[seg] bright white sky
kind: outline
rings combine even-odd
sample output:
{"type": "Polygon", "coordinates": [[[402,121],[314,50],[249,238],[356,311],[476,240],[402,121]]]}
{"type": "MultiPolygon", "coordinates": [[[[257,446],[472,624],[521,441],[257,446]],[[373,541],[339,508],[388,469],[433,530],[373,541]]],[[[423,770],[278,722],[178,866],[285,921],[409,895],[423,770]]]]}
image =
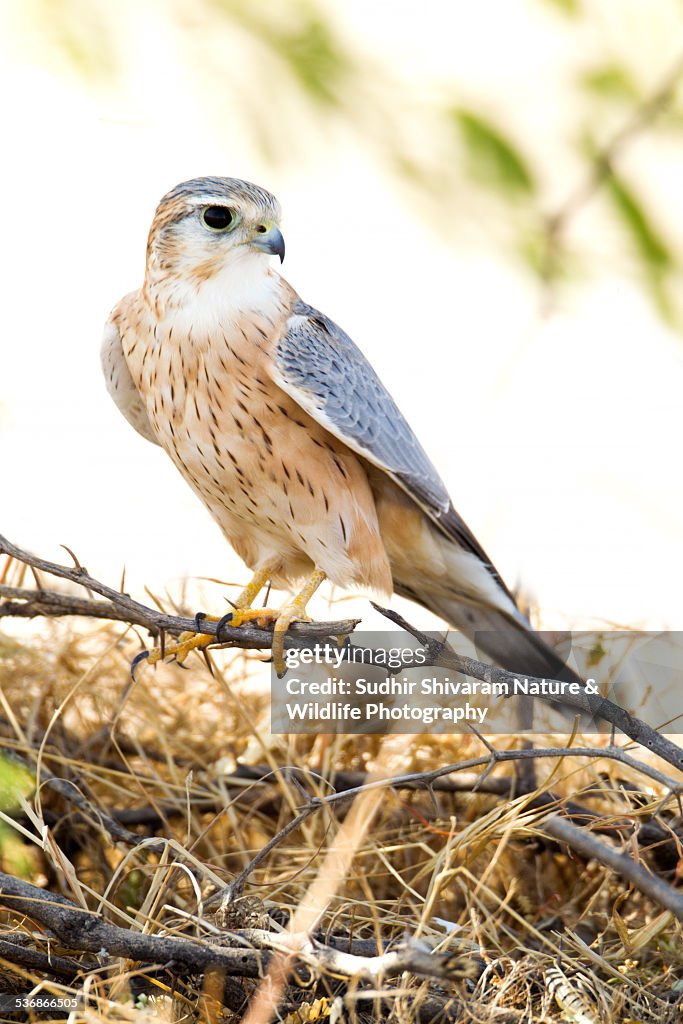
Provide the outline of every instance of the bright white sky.
{"type": "MultiPolygon", "coordinates": [[[[92,573],[115,584],[125,562],[129,588],[141,597],[143,583],[157,591],[187,574],[245,581],[247,574],[166,456],[134,434],[106,396],[98,363],[102,323],[119,296],[141,283],[147,229],[158,197],[181,179],[209,172],[251,178],[278,194],[284,208],[288,257],[283,272],[305,298],[340,322],[372,359],[438,466],[458,507],[512,585],[519,580],[537,596],[547,625],[615,623],[683,628],[683,476],[680,470],[683,380],[683,341],[663,327],[637,289],[615,271],[583,286],[550,322],[539,323],[537,289],[494,251],[428,228],[349,132],[324,132],[302,116],[292,127],[288,160],[274,169],[256,155],[238,115],[217,107],[186,60],[182,42],[165,23],[162,4],[121,2],[119,31],[129,40],[127,79],[116,90],[88,92],[12,31],[4,31],[0,91],[12,100],[3,105],[3,326],[0,371],[0,530],[21,545],[62,561],[61,542],[73,548],[92,573]]],[[[438,94],[450,78],[474,101],[486,96],[492,113],[505,115],[541,153],[562,197],[575,179],[575,170],[552,146],[558,123],[568,122],[566,81],[600,37],[608,36],[616,54],[638,45],[645,81],[656,79],[683,39],[679,6],[662,0],[656,20],[650,4],[619,0],[595,3],[595,26],[582,37],[557,31],[557,16],[534,2],[422,0],[418,21],[414,4],[395,0],[329,0],[346,33],[418,95],[438,94]]],[[[679,145],[654,167],[659,199],[667,204],[681,245],[683,150],[679,145]]]]}

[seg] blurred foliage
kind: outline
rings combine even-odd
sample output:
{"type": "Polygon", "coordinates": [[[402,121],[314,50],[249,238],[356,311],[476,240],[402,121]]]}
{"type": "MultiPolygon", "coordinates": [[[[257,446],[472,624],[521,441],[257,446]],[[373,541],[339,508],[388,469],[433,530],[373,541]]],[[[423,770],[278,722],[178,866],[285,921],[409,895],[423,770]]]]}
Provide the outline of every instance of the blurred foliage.
{"type": "Polygon", "coordinates": [[[617,64],[609,62],[589,70],[582,78],[582,84],[587,91],[607,100],[627,101],[637,103],[640,98],[638,87],[626,68],[617,64]]]}
{"type": "Polygon", "coordinates": [[[580,4],[579,0],[545,0],[546,4],[552,7],[556,8],[569,15],[578,15],[580,12],[580,4]]]}
{"type": "Polygon", "coordinates": [[[21,804],[21,799],[29,796],[35,787],[35,779],[33,774],[22,764],[14,760],[7,754],[0,752],[0,811],[10,814],[18,810],[21,804]]]}
{"type": "MultiPolygon", "coordinates": [[[[35,789],[35,777],[24,765],[13,759],[11,755],[0,751],[0,811],[11,817],[20,811],[22,800],[30,797],[35,789]]],[[[30,853],[17,833],[7,821],[0,819],[0,865],[4,871],[10,870],[23,877],[30,878],[34,870],[34,866],[30,853]]]]}
{"type": "Polygon", "coordinates": [[[646,275],[651,294],[665,319],[674,323],[673,307],[667,288],[668,281],[676,266],[675,256],[640,199],[620,175],[611,169],[606,179],[607,193],[619,218],[631,241],[637,257],[646,275]]]}
{"type": "MultiPolygon", "coordinates": [[[[578,168],[576,191],[553,208],[546,196],[556,196],[555,169],[536,138],[525,139],[507,125],[505,91],[501,88],[491,115],[491,97],[473,98],[465,83],[441,82],[426,104],[376,53],[367,53],[342,30],[342,0],[297,0],[166,0],[163,6],[141,0],[147,18],[165,18],[176,30],[198,75],[205,72],[213,103],[237,111],[264,159],[274,163],[306,160],[338,124],[355,133],[361,143],[410,195],[411,214],[424,217],[442,237],[447,226],[451,238],[465,240],[468,232],[515,259],[538,279],[546,309],[564,280],[585,279],[616,264],[620,273],[635,265],[635,276],[667,323],[683,329],[683,314],[675,303],[676,287],[682,285],[683,243],[664,239],[647,175],[624,175],[620,163],[624,151],[644,134],[682,137],[683,115],[676,93],[678,70],[659,66],[663,87],[652,71],[648,88],[643,88],[638,36],[629,41],[630,57],[616,51],[602,31],[599,6],[576,0],[534,0],[540,13],[557,11],[547,31],[574,35],[579,52],[591,32],[590,55],[563,87],[570,92],[574,123],[560,128],[550,147],[578,168]],[[593,247],[572,228],[589,205],[607,225],[611,220],[620,232],[599,231],[593,247]],[[611,146],[622,126],[636,121],[637,127],[614,153],[611,146]],[[623,252],[613,251],[605,263],[604,238],[624,238],[623,252]]],[[[133,4],[118,4],[108,0],[25,0],[31,33],[90,85],[106,85],[125,73],[133,4]]]]}
{"type": "Polygon", "coordinates": [[[471,177],[481,184],[487,184],[512,196],[531,195],[536,191],[536,185],[527,161],[510,139],[504,136],[502,131],[481,115],[465,109],[453,109],[452,115],[464,146],[467,168],[471,177]]]}
{"type": "Polygon", "coordinates": [[[105,5],[81,0],[34,0],[36,21],[47,42],[63,53],[71,65],[88,80],[111,81],[116,75],[119,64],[119,57],[111,34],[105,5]]]}
{"type": "Polygon", "coordinates": [[[273,8],[267,4],[256,4],[251,0],[209,0],[209,5],[222,16],[233,20],[270,48],[272,52],[286,67],[293,83],[299,86],[310,101],[325,108],[334,108],[340,104],[343,91],[354,71],[354,61],[330,23],[324,17],[314,4],[301,0],[287,5],[294,17],[283,22],[273,17],[273,8]]]}

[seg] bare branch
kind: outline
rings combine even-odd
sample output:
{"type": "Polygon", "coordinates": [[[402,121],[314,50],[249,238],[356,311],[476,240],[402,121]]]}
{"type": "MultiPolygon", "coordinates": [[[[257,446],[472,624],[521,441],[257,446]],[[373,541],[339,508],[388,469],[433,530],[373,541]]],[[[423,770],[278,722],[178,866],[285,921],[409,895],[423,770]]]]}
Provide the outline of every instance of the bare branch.
{"type": "Polygon", "coordinates": [[[630,882],[652,900],[673,913],[679,921],[683,921],[683,895],[675,888],[654,875],[626,854],[603,842],[588,830],[579,828],[565,818],[554,815],[540,824],[540,829],[543,833],[563,842],[586,859],[593,859],[606,866],[630,882]]]}
{"type": "MultiPolygon", "coordinates": [[[[536,699],[573,708],[595,719],[608,722],[633,740],[654,753],[679,770],[683,770],[683,750],[644,722],[600,695],[588,693],[573,694],[565,687],[560,701],[539,695],[536,699]]],[[[428,649],[430,657],[426,664],[431,666],[447,668],[486,682],[499,685],[511,692],[514,688],[514,681],[520,675],[456,653],[447,643],[435,640],[414,627],[395,611],[373,604],[378,611],[416,637],[428,649]]],[[[673,791],[679,792],[683,783],[667,780],[666,784],[672,787],[673,791]]],[[[525,676],[531,684],[542,684],[542,680],[531,675],[525,676]]]]}
{"type": "MultiPolygon", "coordinates": [[[[284,951],[319,971],[363,978],[393,977],[405,970],[423,976],[449,980],[478,973],[477,964],[471,957],[451,953],[435,954],[421,944],[406,943],[393,951],[378,951],[375,943],[330,937],[324,943],[304,933],[275,933],[258,929],[237,930],[221,934],[219,943],[146,934],[106,922],[63,897],[6,874],[0,873],[0,905],[33,919],[52,931],[66,948],[96,954],[101,958],[122,957],[144,963],[172,965],[200,973],[212,967],[219,967],[229,976],[256,978],[261,975],[269,960],[269,952],[284,951]]],[[[32,966],[43,966],[22,943],[12,957],[18,962],[33,961],[32,966]]],[[[58,967],[65,974],[73,968],[70,960],[61,957],[58,967]]],[[[0,940],[0,955],[9,943],[0,940]]]]}
{"type": "MultiPolygon", "coordinates": [[[[7,876],[0,875],[0,902],[31,916],[53,930],[65,943],[84,952],[96,952],[104,948],[114,955],[149,962],[178,962],[187,969],[200,970],[219,965],[226,973],[257,978],[266,966],[261,952],[209,946],[205,943],[145,935],[105,923],[63,899],[7,876]]],[[[0,616],[22,605],[33,614],[90,614],[138,624],[157,632],[177,633],[194,628],[215,637],[216,623],[169,616],[143,605],[92,578],[82,566],[64,567],[28,554],[0,537],[0,551],[38,571],[68,580],[106,599],[102,602],[69,597],[42,589],[29,591],[1,586],[0,616]]],[[[313,812],[378,788],[435,787],[450,774],[484,767],[488,771],[501,762],[571,757],[617,760],[679,796],[683,789],[682,783],[612,745],[605,747],[561,747],[499,751],[492,748],[483,756],[431,771],[378,779],[321,797],[312,797],[298,816],[277,833],[227,890],[228,901],[241,891],[254,868],[313,812]]],[[[540,823],[541,833],[568,845],[582,855],[597,859],[683,921],[683,895],[625,855],[567,818],[554,814],[540,823]]],[[[683,750],[650,727],[599,695],[566,693],[562,700],[578,710],[608,722],[676,768],[683,768],[683,750]]],[[[396,613],[379,608],[385,616],[415,636],[428,650],[427,664],[447,668],[490,683],[512,685],[515,674],[458,654],[448,645],[422,633],[396,613]]],[[[94,808],[72,783],[49,776],[44,781],[82,812],[97,821],[115,842],[138,843],[138,838],[113,817],[94,808]]],[[[303,624],[288,641],[293,646],[308,646],[354,630],[357,620],[343,623],[303,624]]],[[[270,648],[273,634],[260,629],[225,629],[229,642],[244,647],[270,648]]],[[[547,812],[551,794],[528,794],[526,807],[547,812]]],[[[326,964],[325,956],[301,939],[299,952],[316,953],[318,966],[326,964]]],[[[401,970],[419,970],[394,957],[401,970]]],[[[331,957],[336,973],[345,973],[337,958],[331,957]]],[[[225,904],[225,891],[218,898],[225,904]]]]}
{"type": "Polygon", "coordinates": [[[97,961],[86,962],[57,955],[51,951],[45,952],[35,948],[30,938],[20,932],[0,932],[0,958],[12,963],[18,964],[32,971],[41,971],[47,975],[70,981],[74,979],[85,971],[97,969],[98,965],[97,961]]]}
{"type": "MultiPolygon", "coordinates": [[[[126,622],[147,628],[155,637],[165,632],[175,635],[191,631],[215,637],[217,623],[205,618],[196,619],[182,616],[171,616],[142,604],[91,577],[83,566],[68,567],[42,559],[18,547],[0,535],[0,552],[35,569],[68,581],[106,598],[106,602],[96,602],[42,589],[34,591],[0,585],[0,609],[0,618],[4,616],[25,617],[78,615],[126,622]]],[[[336,637],[352,633],[360,620],[344,620],[330,623],[293,623],[289,631],[287,641],[289,647],[296,648],[310,646],[311,642],[336,644],[336,637]]],[[[223,624],[219,642],[245,649],[269,650],[272,645],[272,632],[245,625],[235,628],[223,624]]]]}
{"type": "Polygon", "coordinates": [[[424,944],[409,940],[390,950],[370,956],[340,950],[318,941],[305,933],[276,933],[253,929],[234,933],[260,949],[268,949],[289,955],[293,954],[316,969],[343,976],[376,981],[397,976],[405,971],[421,976],[451,981],[457,978],[476,977],[481,971],[480,962],[470,955],[461,952],[434,953],[424,944]]]}

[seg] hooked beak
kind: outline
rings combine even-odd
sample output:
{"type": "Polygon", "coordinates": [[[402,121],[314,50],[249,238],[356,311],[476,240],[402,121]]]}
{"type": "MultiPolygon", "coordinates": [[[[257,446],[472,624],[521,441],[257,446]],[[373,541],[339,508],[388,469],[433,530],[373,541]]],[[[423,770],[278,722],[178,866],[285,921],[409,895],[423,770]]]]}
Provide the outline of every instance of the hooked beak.
{"type": "Polygon", "coordinates": [[[276,225],[272,225],[265,233],[258,233],[252,240],[252,245],[256,248],[268,254],[279,256],[281,264],[283,262],[285,254],[285,244],[283,236],[280,230],[276,225]]]}

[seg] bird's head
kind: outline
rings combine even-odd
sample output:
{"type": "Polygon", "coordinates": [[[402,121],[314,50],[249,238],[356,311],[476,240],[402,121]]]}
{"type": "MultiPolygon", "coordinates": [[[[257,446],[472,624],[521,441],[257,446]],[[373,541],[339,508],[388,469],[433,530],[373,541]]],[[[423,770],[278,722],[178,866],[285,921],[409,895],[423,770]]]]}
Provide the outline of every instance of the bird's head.
{"type": "Polygon", "coordinates": [[[221,177],[203,177],[181,183],[165,195],[158,205],[149,235],[147,254],[148,273],[171,277],[181,277],[197,286],[231,267],[265,261],[269,255],[278,255],[283,261],[285,250],[284,240],[278,224],[281,214],[278,200],[264,189],[243,180],[221,177]]]}

